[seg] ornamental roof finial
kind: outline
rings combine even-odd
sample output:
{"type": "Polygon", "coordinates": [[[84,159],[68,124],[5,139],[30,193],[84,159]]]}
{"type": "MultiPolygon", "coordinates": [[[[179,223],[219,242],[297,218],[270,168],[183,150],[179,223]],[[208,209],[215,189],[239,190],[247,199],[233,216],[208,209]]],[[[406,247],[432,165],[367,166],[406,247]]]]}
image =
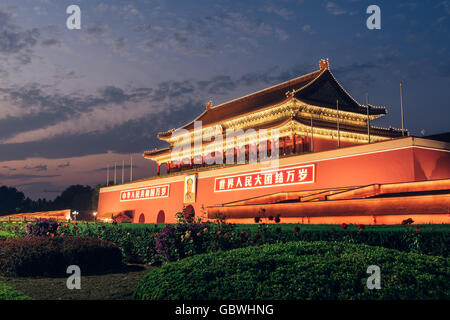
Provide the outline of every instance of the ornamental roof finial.
{"type": "Polygon", "coordinates": [[[329,69],[329,63],[328,58],[324,59],[321,59],[319,62],[319,64],[320,70],[324,70],[329,69]]]}
{"type": "Polygon", "coordinates": [[[211,109],[212,107],[212,101],[209,101],[206,106],[206,109],[207,111],[211,109]]]}

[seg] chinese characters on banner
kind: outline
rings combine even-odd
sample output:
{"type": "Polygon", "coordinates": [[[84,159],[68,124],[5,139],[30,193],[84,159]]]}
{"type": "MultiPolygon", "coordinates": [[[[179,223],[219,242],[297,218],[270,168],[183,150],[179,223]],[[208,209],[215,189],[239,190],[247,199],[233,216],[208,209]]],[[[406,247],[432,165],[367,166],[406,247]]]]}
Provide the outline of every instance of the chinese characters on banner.
{"type": "Polygon", "coordinates": [[[214,192],[233,191],[237,190],[258,188],[291,185],[295,184],[312,183],[314,182],[314,174],[315,164],[310,165],[282,168],[272,170],[253,172],[230,176],[219,177],[215,179],[215,183],[214,192]]]}
{"type": "Polygon", "coordinates": [[[156,186],[145,187],[137,189],[128,190],[124,190],[120,192],[120,201],[141,200],[169,197],[169,185],[160,185],[156,186]]]}

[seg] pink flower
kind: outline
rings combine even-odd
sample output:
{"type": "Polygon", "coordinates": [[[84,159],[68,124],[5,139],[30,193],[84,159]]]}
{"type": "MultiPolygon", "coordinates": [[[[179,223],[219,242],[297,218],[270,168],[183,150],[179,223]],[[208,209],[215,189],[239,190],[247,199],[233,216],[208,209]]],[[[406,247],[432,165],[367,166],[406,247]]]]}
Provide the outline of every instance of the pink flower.
{"type": "Polygon", "coordinates": [[[346,223],[342,223],[341,225],[341,229],[346,229],[348,225],[346,223]]]}

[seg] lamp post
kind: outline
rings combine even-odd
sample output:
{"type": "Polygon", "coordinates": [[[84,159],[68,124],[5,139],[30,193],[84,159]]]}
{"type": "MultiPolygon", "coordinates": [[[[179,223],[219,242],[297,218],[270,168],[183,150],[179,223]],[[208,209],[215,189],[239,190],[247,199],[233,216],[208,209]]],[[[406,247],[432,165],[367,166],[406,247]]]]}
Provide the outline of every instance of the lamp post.
{"type": "Polygon", "coordinates": [[[72,214],[74,216],[74,220],[77,221],[77,215],[80,213],[77,211],[73,211],[72,214]]]}
{"type": "Polygon", "coordinates": [[[96,222],[97,211],[95,211],[93,212],[94,220],[96,222]]]}

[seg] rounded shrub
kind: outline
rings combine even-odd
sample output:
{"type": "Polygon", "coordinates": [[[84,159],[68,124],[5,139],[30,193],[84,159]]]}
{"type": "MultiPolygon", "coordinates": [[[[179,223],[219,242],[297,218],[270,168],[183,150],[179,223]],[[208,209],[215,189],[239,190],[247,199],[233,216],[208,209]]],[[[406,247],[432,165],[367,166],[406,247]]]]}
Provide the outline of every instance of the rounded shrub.
{"type": "Polygon", "coordinates": [[[86,237],[27,237],[25,238],[17,238],[0,241],[0,274],[7,276],[17,276],[62,275],[67,276],[66,270],[68,266],[73,265],[79,266],[82,274],[94,274],[101,273],[118,268],[122,266],[122,255],[120,249],[114,244],[110,242],[98,239],[86,237]]]}
{"type": "Polygon", "coordinates": [[[316,299],[339,300],[368,299],[450,299],[450,258],[400,252],[396,250],[359,244],[352,244],[340,242],[305,242],[299,241],[286,243],[243,248],[228,251],[198,255],[165,265],[150,272],[139,283],[134,294],[135,299],[157,300],[162,299],[176,300],[271,299],[316,299]],[[371,275],[366,272],[370,265],[378,265],[381,270],[381,289],[367,289],[367,281],[371,275]]]}
{"type": "Polygon", "coordinates": [[[11,286],[0,283],[0,300],[31,300],[31,298],[25,295],[11,286]]]}

